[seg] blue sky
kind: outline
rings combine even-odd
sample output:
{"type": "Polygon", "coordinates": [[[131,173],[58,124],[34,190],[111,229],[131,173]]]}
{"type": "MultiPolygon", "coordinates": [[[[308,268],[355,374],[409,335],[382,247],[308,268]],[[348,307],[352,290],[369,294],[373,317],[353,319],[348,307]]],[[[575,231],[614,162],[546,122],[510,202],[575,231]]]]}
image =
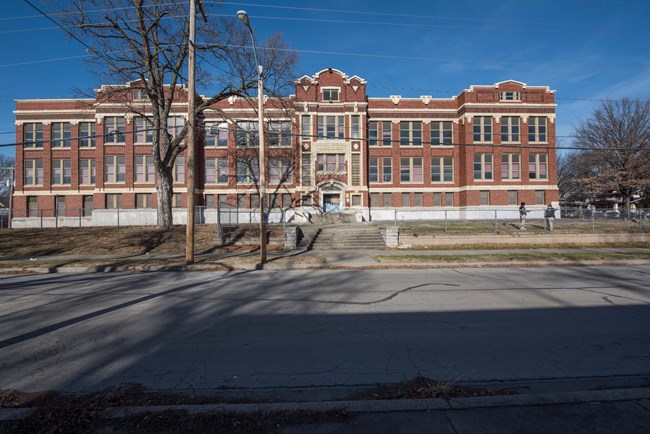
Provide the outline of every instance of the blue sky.
{"type": "MultiPolygon", "coordinates": [[[[508,0],[388,1],[378,0],[336,1],[253,0],[249,3],[223,2],[223,15],[235,17],[236,10],[247,9],[258,39],[281,31],[291,47],[299,52],[300,61],[296,77],[332,67],[368,80],[368,96],[379,97],[391,95],[449,97],[474,84],[491,84],[511,78],[532,85],[547,85],[557,91],[558,144],[570,146],[574,126],[589,115],[602,99],[650,98],[650,0],[508,0]]],[[[83,61],[85,48],[64,34],[22,0],[9,0],[0,10],[0,42],[4,54],[0,64],[0,144],[15,142],[14,99],[73,97],[75,88],[93,89],[101,84],[83,61]]],[[[0,147],[0,154],[15,155],[13,147],[0,147]]],[[[46,11],[52,10],[38,0],[30,0],[46,11]]]]}

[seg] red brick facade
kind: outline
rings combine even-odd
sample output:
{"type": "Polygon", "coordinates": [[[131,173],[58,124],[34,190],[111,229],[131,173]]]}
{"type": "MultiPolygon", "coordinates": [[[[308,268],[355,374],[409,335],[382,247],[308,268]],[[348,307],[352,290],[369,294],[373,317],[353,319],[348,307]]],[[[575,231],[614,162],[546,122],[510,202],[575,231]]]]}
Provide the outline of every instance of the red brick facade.
{"type": "MultiPolygon", "coordinates": [[[[366,81],[330,68],[297,80],[295,94],[283,101],[265,101],[265,119],[275,123],[267,134],[267,192],[276,197],[275,204],[283,208],[312,204],[331,210],[340,209],[501,206],[508,207],[522,201],[540,205],[557,200],[555,138],[555,91],[510,80],[488,86],[472,86],[453,98],[366,97],[366,81]],[[279,173],[289,176],[278,183],[279,173]]],[[[15,216],[51,216],[57,208],[59,215],[75,216],[91,209],[116,208],[156,207],[155,184],[147,158],[152,152],[144,134],[136,134],[138,117],[123,101],[105,98],[103,87],[95,99],[71,100],[18,100],[16,110],[16,185],[14,201],[15,216]],[[97,136],[92,141],[87,131],[97,136]],[[109,134],[120,129],[121,135],[109,134]]],[[[243,122],[257,122],[256,102],[232,97],[205,113],[205,134],[200,134],[197,146],[197,203],[212,207],[219,201],[254,209],[258,202],[255,185],[244,177],[245,161],[256,160],[256,149],[238,146],[237,140],[250,136],[236,132],[243,122]]],[[[182,207],[186,204],[185,167],[175,168],[175,206],[182,207]]],[[[179,91],[171,116],[186,118],[185,93],[179,91]]],[[[125,85],[123,96],[132,108],[134,93],[125,85]]]]}

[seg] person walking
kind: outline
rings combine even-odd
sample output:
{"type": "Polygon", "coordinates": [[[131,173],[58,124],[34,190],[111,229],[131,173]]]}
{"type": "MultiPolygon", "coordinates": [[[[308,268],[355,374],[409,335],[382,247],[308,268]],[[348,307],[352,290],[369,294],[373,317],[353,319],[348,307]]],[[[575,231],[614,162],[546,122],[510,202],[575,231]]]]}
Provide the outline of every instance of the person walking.
{"type": "Polygon", "coordinates": [[[525,228],[526,221],[527,211],[525,207],[525,202],[521,202],[521,204],[519,208],[520,224],[519,230],[524,230],[525,228]]]}
{"type": "Polygon", "coordinates": [[[545,211],[546,230],[551,231],[553,231],[553,225],[555,218],[555,213],[556,209],[554,208],[553,207],[550,203],[545,211]]]}

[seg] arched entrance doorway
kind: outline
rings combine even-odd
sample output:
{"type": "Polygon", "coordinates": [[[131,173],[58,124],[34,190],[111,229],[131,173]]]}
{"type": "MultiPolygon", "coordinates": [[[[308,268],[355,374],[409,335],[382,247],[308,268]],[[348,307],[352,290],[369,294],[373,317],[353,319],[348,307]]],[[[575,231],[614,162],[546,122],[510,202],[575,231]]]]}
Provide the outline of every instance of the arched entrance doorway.
{"type": "Polygon", "coordinates": [[[333,213],[340,212],[344,206],[345,202],[344,199],[345,185],[336,181],[326,181],[318,186],[319,196],[319,202],[322,206],[323,212],[328,213],[333,213]]]}

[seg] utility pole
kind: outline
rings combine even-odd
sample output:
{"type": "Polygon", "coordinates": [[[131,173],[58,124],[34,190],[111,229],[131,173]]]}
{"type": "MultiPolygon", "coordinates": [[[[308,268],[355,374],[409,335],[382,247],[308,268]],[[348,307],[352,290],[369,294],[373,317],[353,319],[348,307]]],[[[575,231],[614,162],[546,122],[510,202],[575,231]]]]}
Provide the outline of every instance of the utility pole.
{"type": "Polygon", "coordinates": [[[186,237],[186,264],[190,265],[194,263],[194,236],[195,230],[194,226],[195,214],[195,131],[196,124],[195,109],[195,35],[196,9],[195,0],[190,0],[189,44],[188,65],[188,133],[187,138],[188,142],[187,155],[188,164],[187,169],[187,214],[186,237]]]}

